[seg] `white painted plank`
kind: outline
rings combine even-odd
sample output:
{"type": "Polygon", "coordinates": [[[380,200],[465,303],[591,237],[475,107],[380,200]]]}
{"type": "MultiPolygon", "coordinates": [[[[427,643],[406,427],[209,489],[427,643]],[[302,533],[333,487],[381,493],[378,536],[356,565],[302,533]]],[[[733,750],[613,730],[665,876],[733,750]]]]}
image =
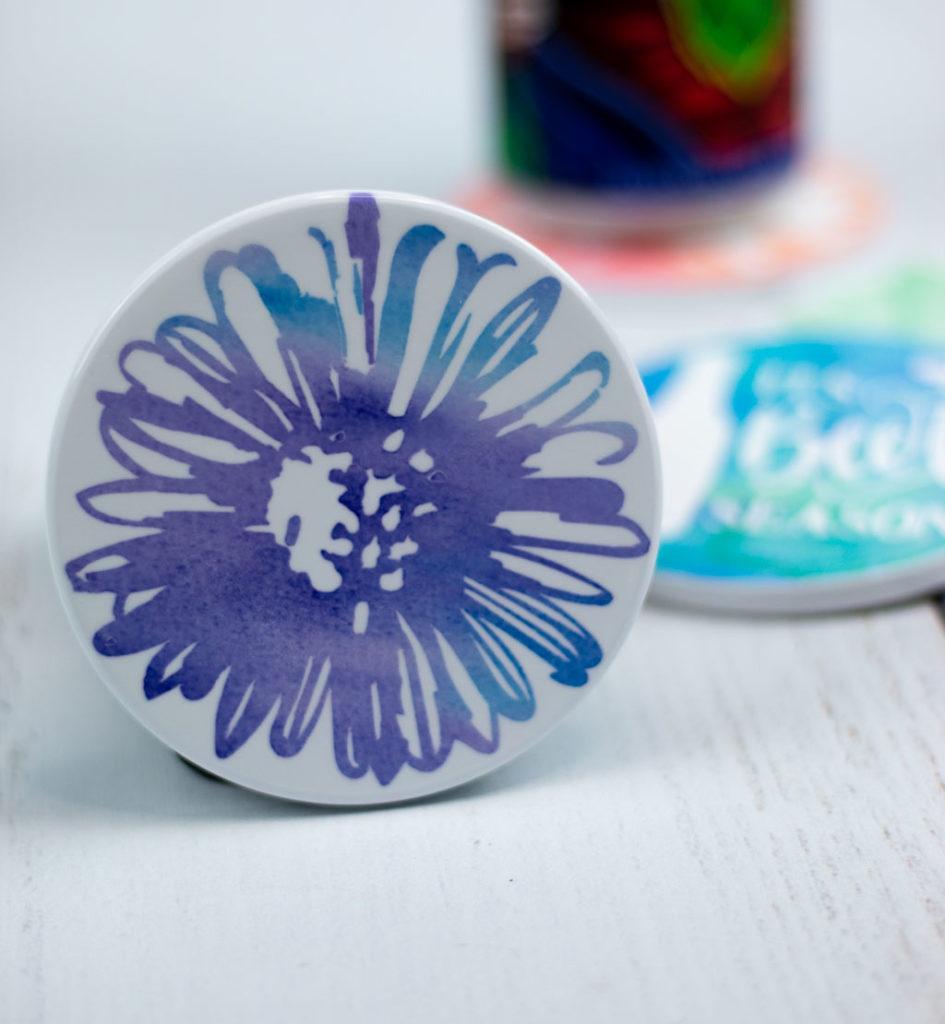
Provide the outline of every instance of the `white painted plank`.
{"type": "Polygon", "coordinates": [[[405,807],[356,814],[309,810],[256,797],[192,774],[126,717],[85,667],[55,602],[39,538],[30,532],[13,537],[4,575],[2,790],[4,798],[0,919],[0,1018],[16,1021],[261,1019],[440,1020],[848,1021],[939,1021],[945,1017],[945,854],[941,836],[945,796],[939,760],[945,747],[945,638],[931,606],[919,605],[863,617],[749,623],[648,610],[605,683],[554,736],[513,766],[452,796],[405,807]]]}

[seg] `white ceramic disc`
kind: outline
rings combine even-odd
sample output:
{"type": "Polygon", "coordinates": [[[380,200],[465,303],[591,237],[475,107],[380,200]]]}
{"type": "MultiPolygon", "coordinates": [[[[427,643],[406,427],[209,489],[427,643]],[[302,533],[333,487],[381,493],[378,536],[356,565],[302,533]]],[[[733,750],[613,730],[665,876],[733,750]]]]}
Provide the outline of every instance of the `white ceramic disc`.
{"type": "Polygon", "coordinates": [[[652,399],[666,470],[666,496],[654,595],[683,604],[749,612],[808,612],[865,607],[925,594],[945,586],[945,353],[938,347],[901,338],[863,342],[821,333],[694,349],[643,370],[643,379],[652,399]]]}
{"type": "Polygon", "coordinates": [[[52,555],[64,602],[95,667],[124,705],[163,741],[201,768],[251,788],[311,802],[358,804],[409,798],[457,785],[508,761],[548,730],[599,677],[630,629],[652,574],[660,506],[659,464],[649,410],[639,378],[582,290],[535,248],[484,220],[433,201],[384,193],[334,193],[291,198],[242,213],[196,236],[160,263],[115,313],[87,351],[63,401],[51,455],[48,516],[52,555]]]}

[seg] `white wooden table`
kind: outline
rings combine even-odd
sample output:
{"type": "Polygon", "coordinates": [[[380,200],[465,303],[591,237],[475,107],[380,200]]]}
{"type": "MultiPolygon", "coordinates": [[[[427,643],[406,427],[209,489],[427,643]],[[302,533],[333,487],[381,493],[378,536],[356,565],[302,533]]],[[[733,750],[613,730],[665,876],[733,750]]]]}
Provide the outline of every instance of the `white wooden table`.
{"type": "MultiPolygon", "coordinates": [[[[443,192],[481,151],[455,125],[484,119],[468,35],[482,36],[474,4],[245,4],[226,25],[216,5],[102,3],[10,5],[0,14],[0,327],[0,1021],[382,1021],[923,1022],[945,1021],[945,631],[937,604],[927,600],[863,615],[751,622],[648,608],[605,681],[555,734],[514,764],[453,794],[413,805],[358,813],[311,809],[268,800],[196,775],[130,720],[92,675],[59,609],[44,548],[41,506],[45,445],[59,393],[83,341],[142,269],[182,236],[229,211],[275,195],[352,182],[443,192]],[[429,55],[420,79],[397,42],[419,17],[445,53],[429,55]],[[386,164],[345,128],[343,113],[363,102],[373,111],[366,122],[386,164]],[[371,84],[339,67],[334,55],[358,40],[375,76],[371,84]],[[199,141],[211,123],[220,145],[211,151],[199,141]]],[[[861,157],[890,188],[893,211],[886,252],[937,243],[945,226],[942,5],[911,0],[892,8],[846,1],[816,9],[815,124],[834,146],[861,157]]]]}

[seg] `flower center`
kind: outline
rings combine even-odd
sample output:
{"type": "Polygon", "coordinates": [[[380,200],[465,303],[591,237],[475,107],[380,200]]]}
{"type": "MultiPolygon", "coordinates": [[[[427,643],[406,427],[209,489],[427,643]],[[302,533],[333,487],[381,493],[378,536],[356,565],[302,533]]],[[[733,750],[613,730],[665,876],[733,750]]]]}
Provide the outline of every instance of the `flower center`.
{"type": "Polygon", "coordinates": [[[267,524],[275,539],[290,549],[290,566],[295,572],[306,573],[314,590],[327,594],[341,587],[342,577],[329,555],[347,556],[353,551],[353,540],[337,534],[344,532],[355,535],[359,528],[359,517],[340,501],[347,489],[345,484],[334,482],[330,475],[335,471],[344,472],[350,468],[352,461],[351,453],[326,454],[317,445],[303,448],[301,455],[306,459],[286,459],[279,475],[272,483],[272,495],[267,507],[267,524]]]}
{"type": "MultiPolygon", "coordinates": [[[[409,482],[411,474],[430,478],[434,460],[422,449],[403,461],[403,471],[378,473],[373,468],[361,469],[350,452],[327,453],[314,443],[284,461],[279,474],[272,482],[264,530],[290,551],[289,562],[294,571],[306,574],[313,589],[324,594],[337,591],[347,576],[361,600],[355,610],[354,631],[363,632],[366,627],[367,601],[378,590],[389,593],[401,590],[405,582],[405,565],[420,549],[410,532],[412,521],[438,510],[435,504],[409,495],[402,479],[409,482]],[[338,565],[345,561],[344,575],[338,565]]],[[[400,430],[385,440],[383,450],[391,455],[400,449],[404,434],[400,430]]]]}

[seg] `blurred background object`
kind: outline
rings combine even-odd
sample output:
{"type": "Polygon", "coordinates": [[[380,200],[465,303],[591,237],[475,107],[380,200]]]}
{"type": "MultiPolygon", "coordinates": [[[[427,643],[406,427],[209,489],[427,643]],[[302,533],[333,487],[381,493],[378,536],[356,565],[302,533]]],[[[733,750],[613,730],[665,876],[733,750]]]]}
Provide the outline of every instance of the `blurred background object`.
{"type": "MultiPolygon", "coordinates": [[[[222,216],[281,195],[348,186],[399,189],[451,199],[494,174],[498,130],[490,99],[497,94],[493,4],[478,0],[321,3],[275,0],[268,5],[200,3],[45,0],[42,4],[5,4],[0,15],[0,215],[6,243],[0,255],[0,283],[8,332],[39,341],[62,331],[57,307],[69,309],[70,342],[79,345],[138,274],[181,239],[222,216]],[[38,310],[28,297],[37,278],[56,281],[57,304],[38,310]]],[[[875,264],[910,258],[917,248],[939,246],[945,230],[945,122],[940,60],[931,42],[945,36],[945,7],[932,0],[904,0],[893,19],[885,7],[846,1],[811,5],[794,27],[803,75],[805,152],[836,154],[879,184],[890,213],[871,258],[875,264]]],[[[688,315],[672,298],[609,301],[617,326],[633,332],[652,313],[688,315]]],[[[804,287],[830,289],[834,266],[804,287]]],[[[591,289],[614,292],[589,274],[580,278],[591,289]]],[[[768,292],[742,298],[742,306],[768,302],[768,292]]]]}
{"type": "Polygon", "coordinates": [[[900,330],[889,331],[878,317],[868,332],[824,326],[747,341],[711,343],[640,368],[654,411],[664,464],[664,510],[659,563],[651,594],[661,599],[715,611],[810,613],[872,607],[939,591],[945,584],[945,348],[900,330]]]}
{"type": "Polygon", "coordinates": [[[798,314],[798,326],[807,330],[838,330],[867,337],[896,336],[900,338],[917,339],[945,345],[945,260],[940,255],[939,259],[906,261],[886,273],[865,279],[851,289],[838,288],[827,300],[812,305],[806,300],[798,314]]]}
{"type": "Polygon", "coordinates": [[[874,231],[882,204],[873,182],[856,167],[843,161],[824,159],[808,163],[787,185],[766,196],[754,195],[746,209],[720,199],[708,201],[713,213],[698,223],[681,224],[694,212],[690,200],[663,198],[656,209],[634,213],[623,205],[623,215],[650,225],[647,233],[635,234],[617,230],[602,232],[597,229],[598,219],[609,215],[597,199],[569,205],[567,218],[547,212],[561,207],[543,191],[530,192],[496,181],[488,181],[458,197],[462,204],[509,227],[552,256],[589,288],[608,295],[672,288],[713,289],[765,285],[854,249],[874,231]],[[655,231],[655,220],[665,227],[673,219],[676,230],[655,231]]]}
{"type": "Polygon", "coordinates": [[[572,229],[636,233],[734,216],[748,199],[757,199],[793,165],[797,149],[792,0],[498,0],[497,37],[501,63],[501,149],[503,170],[515,183],[541,191],[530,205],[532,214],[572,229]]]}

